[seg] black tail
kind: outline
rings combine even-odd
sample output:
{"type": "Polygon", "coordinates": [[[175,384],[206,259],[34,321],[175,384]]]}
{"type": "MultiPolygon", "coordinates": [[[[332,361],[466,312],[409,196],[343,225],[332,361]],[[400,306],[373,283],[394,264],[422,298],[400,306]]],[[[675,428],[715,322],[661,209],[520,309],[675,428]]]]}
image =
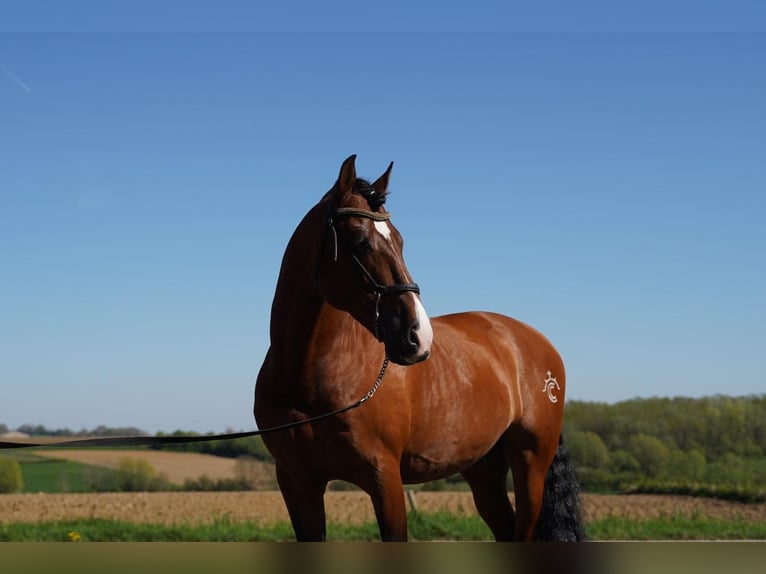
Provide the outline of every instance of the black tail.
{"type": "Polygon", "coordinates": [[[543,505],[536,529],[536,541],[564,542],[574,542],[587,540],[582,513],[580,497],[580,487],[578,482],[566,448],[561,437],[557,452],[547,474],[544,485],[543,505]]]}

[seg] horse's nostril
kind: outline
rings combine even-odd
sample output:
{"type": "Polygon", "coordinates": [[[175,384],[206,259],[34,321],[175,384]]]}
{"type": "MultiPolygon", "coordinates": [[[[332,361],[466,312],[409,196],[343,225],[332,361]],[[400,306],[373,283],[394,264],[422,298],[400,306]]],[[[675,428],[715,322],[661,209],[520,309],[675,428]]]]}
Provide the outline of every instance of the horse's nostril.
{"type": "Polygon", "coordinates": [[[406,339],[403,343],[403,348],[406,348],[410,354],[415,353],[418,349],[418,336],[416,332],[419,328],[420,325],[418,320],[415,320],[410,326],[407,332],[406,339]]]}

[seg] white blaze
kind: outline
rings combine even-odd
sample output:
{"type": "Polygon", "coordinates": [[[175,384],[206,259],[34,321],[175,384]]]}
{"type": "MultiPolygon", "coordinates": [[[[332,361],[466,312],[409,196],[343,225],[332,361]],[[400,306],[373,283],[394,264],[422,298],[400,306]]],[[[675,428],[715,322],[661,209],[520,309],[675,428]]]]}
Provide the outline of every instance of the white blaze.
{"type": "Polygon", "coordinates": [[[421,355],[426,352],[429,352],[433,341],[433,333],[431,323],[429,318],[418,294],[415,294],[415,304],[417,316],[417,320],[419,321],[419,327],[417,331],[418,335],[418,344],[419,342],[418,354],[421,355]]]}
{"type": "Polygon", "coordinates": [[[387,241],[391,242],[391,230],[388,223],[385,221],[374,221],[374,227],[387,241]]]}
{"type": "MultiPolygon", "coordinates": [[[[433,339],[433,333],[430,320],[418,294],[412,292],[415,302],[416,318],[419,324],[417,331],[418,348],[416,354],[418,356],[422,356],[430,351],[433,339]]],[[[392,231],[388,221],[374,221],[374,226],[377,232],[380,233],[390,244],[392,241],[392,231]]],[[[397,257],[403,268],[403,262],[398,254],[397,257]]]]}

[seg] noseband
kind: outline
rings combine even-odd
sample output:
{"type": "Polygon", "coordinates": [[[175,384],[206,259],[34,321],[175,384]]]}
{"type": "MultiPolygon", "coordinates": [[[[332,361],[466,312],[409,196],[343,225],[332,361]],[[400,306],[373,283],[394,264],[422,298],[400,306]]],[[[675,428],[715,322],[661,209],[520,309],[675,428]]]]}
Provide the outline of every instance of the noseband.
{"type": "MultiPolygon", "coordinates": [[[[376,281],[369,271],[352,251],[351,256],[354,263],[360,271],[371,289],[376,295],[374,323],[375,336],[377,340],[382,341],[379,330],[379,307],[382,296],[407,292],[421,293],[419,287],[416,283],[397,283],[390,285],[382,285],[376,281]]],[[[328,201],[328,209],[325,222],[333,237],[333,261],[338,262],[338,236],[334,220],[341,217],[361,217],[377,221],[388,221],[392,215],[388,212],[380,213],[360,208],[344,207],[333,209],[328,201]]],[[[315,270],[315,286],[318,282],[320,258],[318,258],[315,270]]]]}

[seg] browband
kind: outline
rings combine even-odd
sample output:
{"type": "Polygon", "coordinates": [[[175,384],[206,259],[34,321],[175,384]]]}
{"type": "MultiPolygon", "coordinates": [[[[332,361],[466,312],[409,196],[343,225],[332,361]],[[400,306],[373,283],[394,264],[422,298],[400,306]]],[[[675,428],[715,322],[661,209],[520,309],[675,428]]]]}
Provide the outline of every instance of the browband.
{"type": "Polygon", "coordinates": [[[335,216],[358,216],[363,217],[377,221],[386,221],[390,219],[392,213],[388,212],[379,213],[360,208],[346,207],[336,208],[332,213],[335,216]]]}

